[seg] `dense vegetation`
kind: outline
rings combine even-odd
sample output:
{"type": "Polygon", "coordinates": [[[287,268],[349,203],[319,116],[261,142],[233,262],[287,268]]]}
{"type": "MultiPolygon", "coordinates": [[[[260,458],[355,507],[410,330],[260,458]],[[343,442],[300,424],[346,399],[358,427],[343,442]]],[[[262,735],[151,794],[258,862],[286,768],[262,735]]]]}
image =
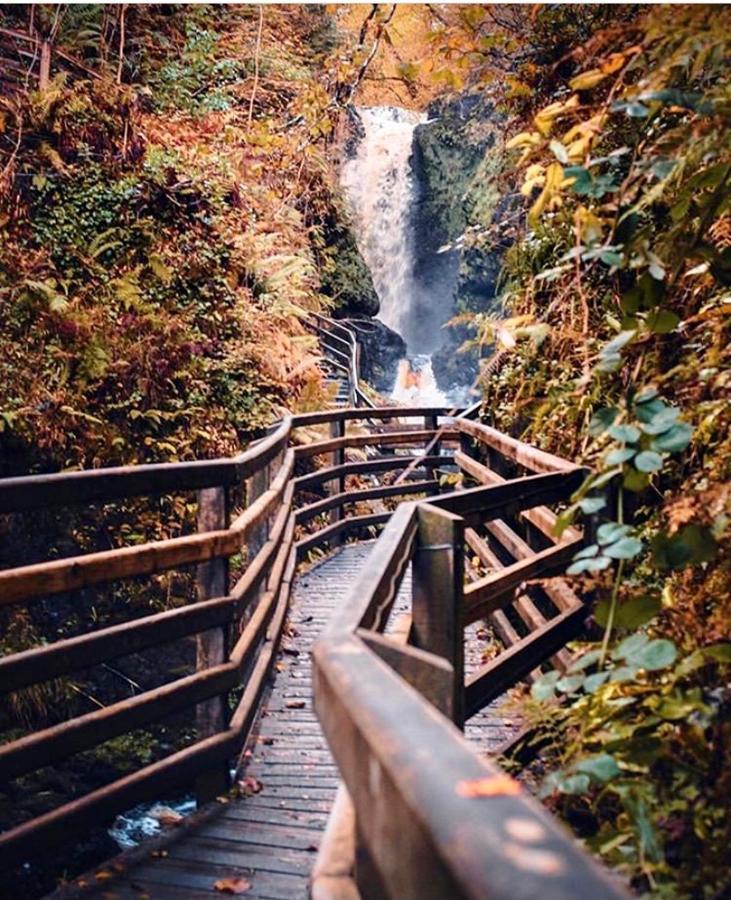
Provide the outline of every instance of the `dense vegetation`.
{"type": "MultiPolygon", "coordinates": [[[[597,595],[595,642],[583,643],[567,676],[550,673],[533,685],[531,714],[547,774],[540,793],[602,857],[653,896],[721,897],[727,878],[725,857],[730,837],[725,807],[731,776],[726,665],[731,660],[728,555],[729,467],[729,203],[728,10],[697,5],[640,11],[627,8],[544,9],[531,18],[503,10],[498,29],[491,11],[470,9],[444,29],[444,45],[467,80],[480,80],[499,95],[509,121],[503,159],[502,193],[521,189],[528,215],[514,219],[512,242],[505,253],[497,310],[465,315],[479,344],[491,343],[500,353],[484,370],[485,414],[497,427],[592,466],[594,473],[561,519],[564,526],[577,514],[596,518],[596,542],[582,551],[569,570],[597,595]]],[[[505,246],[505,220],[496,216],[479,222],[464,237],[479,253],[505,246]]]]}

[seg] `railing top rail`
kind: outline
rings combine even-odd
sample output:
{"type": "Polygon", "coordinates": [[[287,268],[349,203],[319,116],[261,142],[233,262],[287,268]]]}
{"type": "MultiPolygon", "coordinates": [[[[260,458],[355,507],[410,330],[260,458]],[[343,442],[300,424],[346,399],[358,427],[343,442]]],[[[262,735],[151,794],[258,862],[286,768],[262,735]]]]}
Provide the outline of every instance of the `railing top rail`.
{"type": "Polygon", "coordinates": [[[459,417],[459,421],[454,424],[460,430],[481,442],[499,451],[502,455],[511,459],[521,465],[538,472],[568,472],[579,468],[578,464],[569,461],[514,438],[483,423],[459,417]]]}
{"type": "MultiPolygon", "coordinates": [[[[419,847],[410,846],[411,858],[404,866],[419,859],[419,877],[433,888],[432,896],[489,897],[498,900],[571,900],[590,896],[599,900],[626,898],[626,894],[574,842],[540,805],[521,791],[499,790],[505,774],[473,752],[457,728],[352,634],[330,632],[330,639],[316,644],[314,652],[317,666],[316,707],[341,768],[358,815],[370,809],[374,821],[404,822],[413,841],[418,833],[419,847]],[[383,791],[373,792],[364,773],[377,772],[383,791]],[[388,810],[372,808],[388,803],[388,810]],[[486,786],[481,797],[478,785],[486,786]]],[[[409,872],[402,873],[403,884],[409,884],[409,872]]]]}
{"type": "Polygon", "coordinates": [[[286,446],[292,427],[292,417],[286,415],[269,434],[245,451],[230,458],[102,468],[0,479],[0,513],[10,513],[50,507],[95,502],[105,502],[138,496],[237,484],[257,471],[279,453],[286,446]]]}

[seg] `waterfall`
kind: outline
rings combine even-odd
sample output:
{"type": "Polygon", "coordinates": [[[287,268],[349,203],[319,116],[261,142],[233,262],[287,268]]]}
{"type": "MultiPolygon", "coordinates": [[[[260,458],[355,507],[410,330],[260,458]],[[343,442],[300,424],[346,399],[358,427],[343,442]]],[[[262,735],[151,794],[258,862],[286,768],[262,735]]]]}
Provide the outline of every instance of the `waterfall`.
{"type": "Polygon", "coordinates": [[[439,344],[443,319],[418,284],[414,269],[413,227],[418,188],[411,162],[415,128],[427,119],[424,114],[399,108],[373,107],[357,109],[364,131],[355,155],[344,164],[341,179],[351,210],[360,251],[370,271],[380,302],[379,319],[405,339],[412,360],[402,360],[393,393],[394,399],[407,402],[438,405],[447,401],[435,384],[429,355],[439,344]]]}
{"type": "Polygon", "coordinates": [[[413,299],[413,254],[411,220],[415,189],[414,179],[410,161],[415,127],[425,118],[422,114],[397,108],[376,107],[357,109],[365,132],[355,156],[343,166],[342,183],[352,210],[361,254],[369,268],[380,303],[379,317],[388,327],[397,332],[409,343],[409,314],[413,299]]]}

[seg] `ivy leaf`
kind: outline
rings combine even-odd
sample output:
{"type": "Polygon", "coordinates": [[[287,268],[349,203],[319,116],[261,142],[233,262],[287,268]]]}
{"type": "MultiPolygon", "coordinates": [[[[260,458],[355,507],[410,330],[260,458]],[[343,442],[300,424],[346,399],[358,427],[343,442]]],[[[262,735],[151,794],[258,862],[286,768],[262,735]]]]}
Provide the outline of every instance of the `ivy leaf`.
{"type": "Polygon", "coordinates": [[[627,661],[649,671],[655,671],[666,668],[674,662],[677,657],[677,649],[674,643],[666,639],[655,639],[642,647],[629,657],[627,661]]]}
{"type": "Polygon", "coordinates": [[[650,312],[645,320],[645,326],[652,332],[658,334],[666,334],[671,332],[676,328],[680,321],[680,317],[672,311],[665,309],[658,309],[650,312]]]}
{"type": "Polygon", "coordinates": [[[675,424],[680,414],[680,410],[675,407],[666,407],[653,415],[651,421],[643,425],[643,431],[648,434],[653,435],[658,435],[666,432],[675,424]]]}
{"type": "Polygon", "coordinates": [[[601,571],[609,567],[611,560],[605,556],[597,556],[597,557],[578,560],[570,565],[565,572],[569,575],[576,575],[585,572],[596,572],[601,571]]]}
{"type": "Polygon", "coordinates": [[[590,782],[589,776],[583,772],[575,775],[571,775],[559,778],[557,785],[559,792],[566,794],[584,794],[589,790],[590,782]]]}
{"type": "Polygon", "coordinates": [[[555,696],[555,689],[557,682],[561,679],[561,674],[557,671],[552,671],[543,675],[534,682],[531,688],[531,694],[532,698],[538,701],[543,701],[551,699],[555,696]]]}
{"type": "Polygon", "coordinates": [[[636,426],[628,424],[612,425],[608,430],[609,435],[616,440],[629,443],[634,443],[640,440],[641,432],[636,426]]]}
{"type": "Polygon", "coordinates": [[[660,597],[642,596],[624,602],[619,605],[616,611],[615,623],[620,627],[631,629],[635,629],[649,622],[660,612],[662,605],[660,597]]]}
{"type": "Polygon", "coordinates": [[[567,670],[569,673],[578,671],[582,671],[598,662],[601,658],[601,650],[595,649],[582,654],[579,658],[573,661],[569,666],[567,670]]]}
{"type": "Polygon", "coordinates": [[[582,512],[587,515],[590,515],[599,511],[606,507],[606,500],[602,497],[589,497],[579,501],[578,505],[582,512]]]}
{"type": "Polygon", "coordinates": [[[636,448],[629,447],[631,448],[616,449],[609,452],[605,459],[606,465],[613,466],[622,464],[633,458],[637,452],[636,448]]]}
{"type": "Polygon", "coordinates": [[[672,452],[679,452],[685,449],[689,444],[693,434],[693,428],[689,425],[685,423],[678,423],[669,430],[654,438],[651,445],[652,449],[657,451],[672,452]]]}
{"type": "Polygon", "coordinates": [[[607,407],[596,410],[589,423],[589,431],[592,436],[597,437],[603,434],[614,422],[619,414],[619,409],[612,407],[607,407]]]}
{"type": "Polygon", "coordinates": [[[643,543],[636,538],[626,537],[607,547],[605,547],[603,551],[606,556],[615,559],[632,559],[643,550],[643,543]]]}
{"type": "Polygon", "coordinates": [[[649,643],[649,639],[645,633],[641,632],[632,635],[624,639],[614,650],[612,654],[613,659],[627,660],[628,657],[635,653],[649,643]]]}
{"type": "Polygon", "coordinates": [[[594,673],[586,677],[584,684],[584,691],[589,694],[593,694],[598,688],[608,680],[610,672],[605,671],[594,673]]]}
{"type": "Polygon", "coordinates": [[[634,492],[639,492],[645,489],[648,485],[650,481],[650,476],[646,473],[638,471],[637,469],[629,468],[626,472],[623,479],[623,486],[628,490],[634,492]]]}
{"type": "Polygon", "coordinates": [[[584,684],[584,675],[579,674],[563,676],[556,684],[557,689],[565,693],[573,693],[584,684]]]}
{"type": "Polygon", "coordinates": [[[612,543],[621,538],[625,537],[629,534],[631,527],[627,525],[614,522],[609,522],[601,525],[597,530],[597,538],[600,544],[604,545],[612,543]]]}
{"type": "Polygon", "coordinates": [[[680,569],[686,566],[708,561],[715,557],[717,550],[717,545],[709,528],[695,524],[688,524],[672,536],[662,533],[655,536],[651,543],[653,562],[659,569],[680,569]]]}
{"type": "Polygon", "coordinates": [[[659,454],[653,451],[648,450],[638,453],[634,459],[633,464],[639,471],[647,473],[657,471],[661,469],[663,464],[663,459],[659,454]]]}
{"type": "Polygon", "coordinates": [[[620,772],[619,766],[613,757],[606,753],[600,753],[593,756],[587,757],[576,764],[575,769],[578,772],[587,774],[593,779],[602,783],[606,782],[617,776],[620,772]]]}

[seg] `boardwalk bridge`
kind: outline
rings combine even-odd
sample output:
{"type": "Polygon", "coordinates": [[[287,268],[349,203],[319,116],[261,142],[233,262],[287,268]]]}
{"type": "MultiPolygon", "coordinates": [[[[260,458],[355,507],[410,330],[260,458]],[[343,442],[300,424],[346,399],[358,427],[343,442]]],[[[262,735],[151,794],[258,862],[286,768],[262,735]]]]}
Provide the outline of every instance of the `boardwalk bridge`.
{"type": "Polygon", "coordinates": [[[317,327],[342,404],[326,411],[284,417],[265,437],[234,458],[41,475],[0,480],[0,512],[14,514],[196,491],[198,532],[0,571],[0,603],[18,605],[195,565],[198,600],[0,658],[0,689],[6,694],[175,642],[196,640],[196,670],[105,706],[0,745],[0,785],[188,709],[198,726],[188,746],[0,833],[0,859],[5,873],[137,805],[186,791],[196,795],[200,809],[181,824],[58,890],[63,897],[97,895],[110,897],[201,898],[239,891],[250,897],[354,900],[358,898],[605,898],[626,896],[553,819],[488,758],[515,729],[500,711],[501,696],[545,663],[566,667],[566,644],[582,630],[588,609],[560,574],[585,539],[576,528],[554,536],[555,506],[567,500],[586,477],[583,468],[513,439],[462,414],[439,408],[374,408],[359,388],[356,335],[348,326],[321,318],[317,327]],[[504,648],[490,661],[482,661],[476,630],[488,619],[504,648]],[[327,551],[315,566],[297,568],[316,549],[327,551]],[[237,759],[240,796],[227,794],[237,759]]]}

